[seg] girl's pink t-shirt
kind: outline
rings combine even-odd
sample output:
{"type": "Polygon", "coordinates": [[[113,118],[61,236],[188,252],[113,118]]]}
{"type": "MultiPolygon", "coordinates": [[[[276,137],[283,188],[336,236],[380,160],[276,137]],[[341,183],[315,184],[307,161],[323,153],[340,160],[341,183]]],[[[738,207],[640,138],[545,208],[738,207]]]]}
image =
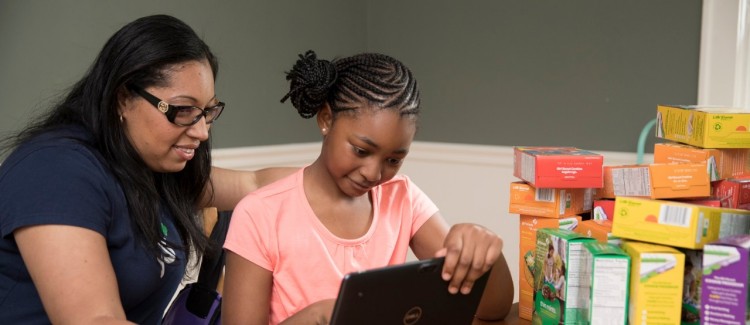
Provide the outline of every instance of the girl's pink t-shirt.
{"type": "Polygon", "coordinates": [[[372,189],[373,221],[366,234],[356,239],[344,239],[336,237],[317,218],[307,200],[303,188],[303,168],[298,172],[249,194],[235,207],[224,247],[261,267],[273,272],[273,279],[270,312],[270,324],[277,324],[307,306],[320,300],[336,298],[341,280],[347,273],[406,262],[410,240],[421,226],[439,209],[407,176],[400,175],[372,189]]]}

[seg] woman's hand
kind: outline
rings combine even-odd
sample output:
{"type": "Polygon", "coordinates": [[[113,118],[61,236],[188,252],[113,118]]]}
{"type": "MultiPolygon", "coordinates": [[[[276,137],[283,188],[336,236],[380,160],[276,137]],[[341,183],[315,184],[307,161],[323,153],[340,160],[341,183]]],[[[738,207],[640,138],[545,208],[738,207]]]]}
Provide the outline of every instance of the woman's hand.
{"type": "Polygon", "coordinates": [[[436,253],[436,257],[445,257],[442,278],[449,282],[449,292],[455,294],[459,291],[463,294],[469,294],[476,280],[491,268],[495,263],[502,252],[503,244],[502,239],[484,227],[474,224],[457,224],[451,227],[444,241],[443,248],[436,253]]]}

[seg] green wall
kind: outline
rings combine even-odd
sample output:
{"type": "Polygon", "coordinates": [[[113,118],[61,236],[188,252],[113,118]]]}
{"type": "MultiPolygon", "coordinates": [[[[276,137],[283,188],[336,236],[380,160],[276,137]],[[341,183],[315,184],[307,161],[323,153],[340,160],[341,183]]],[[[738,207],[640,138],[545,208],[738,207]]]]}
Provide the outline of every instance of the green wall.
{"type": "MultiPolygon", "coordinates": [[[[391,53],[412,67],[422,86],[423,109],[419,139],[433,141],[501,145],[551,145],[576,146],[587,149],[635,152],[638,137],[643,126],[655,117],[657,104],[696,104],[697,98],[701,12],[702,2],[695,0],[644,0],[630,1],[608,0],[579,0],[423,1],[373,0],[368,2],[368,50],[391,53]]],[[[651,152],[652,142],[645,147],[651,152]]]]}
{"type": "Polygon", "coordinates": [[[319,141],[314,122],[300,118],[288,103],[278,103],[288,87],[283,75],[305,49],[315,49],[321,57],[344,56],[364,51],[377,51],[396,56],[412,68],[421,85],[423,109],[418,140],[425,141],[498,145],[571,145],[593,150],[633,151],[642,126],[654,117],[657,103],[695,104],[697,95],[701,8],[700,0],[563,0],[447,1],[443,0],[261,1],[98,1],[4,0],[0,2],[0,107],[0,133],[19,129],[36,110],[40,110],[81,76],[107,38],[124,24],[140,16],[156,13],[170,13],[191,24],[219,56],[221,65],[216,94],[229,105],[213,131],[214,146],[218,148],[319,141]]]}
{"type": "Polygon", "coordinates": [[[21,128],[34,111],[45,109],[48,102],[80,78],[108,38],[123,25],[141,16],[159,13],[171,14],[187,22],[202,36],[219,58],[220,66],[216,90],[218,97],[228,105],[220,119],[212,129],[214,148],[220,148],[318,141],[320,136],[314,121],[301,119],[289,102],[279,103],[288,88],[284,72],[290,69],[300,54],[312,48],[322,57],[361,52],[366,49],[366,4],[361,1],[294,1],[290,0],[258,1],[189,1],[171,0],[151,1],[141,0],[119,1],[86,0],[64,1],[42,0],[0,0],[0,109],[3,113],[0,122],[0,132],[21,128]]]}

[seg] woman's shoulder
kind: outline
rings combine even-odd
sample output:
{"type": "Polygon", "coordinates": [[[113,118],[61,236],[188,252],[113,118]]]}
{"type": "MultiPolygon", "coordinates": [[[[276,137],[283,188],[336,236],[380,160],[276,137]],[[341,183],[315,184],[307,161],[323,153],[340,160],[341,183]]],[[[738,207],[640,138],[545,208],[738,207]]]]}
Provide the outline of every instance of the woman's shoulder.
{"type": "Polygon", "coordinates": [[[74,150],[85,152],[91,152],[95,150],[93,144],[93,136],[81,126],[61,126],[43,132],[32,137],[20,145],[13,151],[9,157],[18,156],[23,156],[41,150],[47,150],[50,152],[74,150]]]}
{"type": "Polygon", "coordinates": [[[4,198],[0,204],[0,213],[10,226],[2,231],[11,231],[18,227],[33,224],[45,224],[54,219],[54,223],[81,226],[104,233],[111,216],[108,212],[125,200],[118,182],[103,163],[101,163],[89,146],[70,137],[62,137],[56,138],[54,133],[45,133],[30,140],[17,148],[0,166],[0,197],[4,198]]]}
{"type": "Polygon", "coordinates": [[[33,137],[13,150],[0,167],[0,175],[13,171],[56,170],[68,173],[73,173],[77,170],[86,173],[92,173],[105,170],[101,156],[91,144],[91,136],[81,128],[75,127],[67,127],[51,130],[33,137]]]}

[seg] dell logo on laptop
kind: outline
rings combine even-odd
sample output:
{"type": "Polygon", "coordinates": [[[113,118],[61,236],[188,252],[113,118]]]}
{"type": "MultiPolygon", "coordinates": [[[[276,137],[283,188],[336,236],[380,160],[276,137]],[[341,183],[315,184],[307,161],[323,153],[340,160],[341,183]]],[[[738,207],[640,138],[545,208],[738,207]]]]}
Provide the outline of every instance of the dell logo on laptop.
{"type": "Polygon", "coordinates": [[[412,325],[417,323],[420,319],[422,315],[422,309],[417,306],[412,308],[404,315],[403,322],[404,325],[412,325]]]}

